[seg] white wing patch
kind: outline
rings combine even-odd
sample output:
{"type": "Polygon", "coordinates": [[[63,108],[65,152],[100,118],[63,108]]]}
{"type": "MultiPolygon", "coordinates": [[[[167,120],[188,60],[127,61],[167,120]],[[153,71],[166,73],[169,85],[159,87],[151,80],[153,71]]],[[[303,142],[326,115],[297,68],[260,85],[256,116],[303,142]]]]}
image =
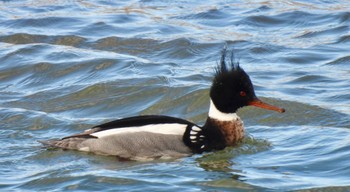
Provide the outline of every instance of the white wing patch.
{"type": "Polygon", "coordinates": [[[90,148],[88,147],[81,147],[83,148],[79,148],[78,150],[88,152],[90,151],[90,148]]]}
{"type": "Polygon", "coordinates": [[[167,124],[151,124],[143,126],[134,127],[130,127],[120,128],[110,129],[90,134],[91,135],[100,138],[113,135],[128,133],[144,132],[148,132],[162,134],[179,135],[183,135],[186,130],[187,124],[169,123],[167,124]]]}
{"type": "Polygon", "coordinates": [[[202,129],[196,126],[192,126],[190,132],[190,141],[193,143],[197,143],[197,141],[198,137],[197,139],[198,135],[200,138],[204,138],[204,137],[203,135],[199,135],[199,132],[203,130],[202,129]]]}

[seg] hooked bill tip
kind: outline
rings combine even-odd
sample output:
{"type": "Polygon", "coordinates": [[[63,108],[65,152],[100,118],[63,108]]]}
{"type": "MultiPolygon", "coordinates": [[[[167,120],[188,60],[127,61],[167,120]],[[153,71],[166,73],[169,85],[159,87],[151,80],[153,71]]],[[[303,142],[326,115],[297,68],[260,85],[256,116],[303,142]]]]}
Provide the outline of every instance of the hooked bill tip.
{"type": "Polygon", "coordinates": [[[286,110],[283,108],[281,108],[277,111],[280,113],[284,113],[286,110]]]}

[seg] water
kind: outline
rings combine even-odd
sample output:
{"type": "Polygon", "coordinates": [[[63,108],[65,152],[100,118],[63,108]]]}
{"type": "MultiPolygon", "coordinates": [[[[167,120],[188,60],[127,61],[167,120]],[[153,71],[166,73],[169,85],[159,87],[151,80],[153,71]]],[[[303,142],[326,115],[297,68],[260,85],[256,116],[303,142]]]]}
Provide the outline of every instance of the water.
{"type": "Polygon", "coordinates": [[[3,1],[0,4],[0,183],[0,191],[170,191],[285,191],[293,190],[310,191],[350,191],[350,53],[350,4],[347,0],[331,1],[322,0],[244,1],[158,1],[154,0],[134,1],[3,1]],[[72,151],[46,150],[35,140],[61,137],[80,132],[96,124],[123,117],[148,114],[162,114],[185,118],[200,124],[204,122],[208,109],[208,93],[215,66],[224,43],[234,50],[242,66],[249,74],[261,99],[287,109],[286,113],[280,114],[251,107],[240,110],[239,114],[245,123],[248,134],[243,144],[235,148],[228,148],[222,151],[170,161],[138,162],[119,162],[113,157],[106,157],[72,151]]]}

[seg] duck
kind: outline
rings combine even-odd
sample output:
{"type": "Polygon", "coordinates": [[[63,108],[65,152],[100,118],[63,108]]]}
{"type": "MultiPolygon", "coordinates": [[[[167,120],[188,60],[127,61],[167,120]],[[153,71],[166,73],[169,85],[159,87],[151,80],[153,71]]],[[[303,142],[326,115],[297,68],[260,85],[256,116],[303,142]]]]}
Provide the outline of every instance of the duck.
{"type": "Polygon", "coordinates": [[[234,58],[232,52],[230,61],[226,58],[228,52],[225,47],[221,52],[221,59],[217,64],[209,93],[210,100],[207,118],[203,126],[198,125],[185,119],[175,117],[160,115],[148,115],[129,117],[116,120],[95,126],[80,133],[57,139],[53,139],[38,141],[46,147],[53,148],[60,148],[66,150],[76,150],[101,155],[115,156],[123,160],[137,160],[135,161],[160,159],[179,158],[207,152],[218,151],[230,146],[235,146],[241,142],[245,136],[244,125],[241,119],[237,114],[237,110],[243,107],[250,106],[258,107],[283,113],[285,109],[264,102],[256,96],[253,85],[248,75],[234,58]]]}

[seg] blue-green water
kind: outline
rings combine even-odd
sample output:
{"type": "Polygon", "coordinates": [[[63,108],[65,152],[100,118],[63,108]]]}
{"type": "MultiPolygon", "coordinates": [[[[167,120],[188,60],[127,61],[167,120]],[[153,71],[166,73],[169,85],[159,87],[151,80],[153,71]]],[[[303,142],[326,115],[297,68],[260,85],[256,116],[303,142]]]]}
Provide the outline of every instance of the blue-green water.
{"type": "Polygon", "coordinates": [[[258,0],[240,1],[159,1],[154,0],[134,1],[0,1],[0,191],[226,191],[350,191],[350,1],[303,0],[262,1],[258,0]],[[140,162],[120,162],[115,158],[72,151],[46,150],[36,141],[78,133],[100,123],[124,117],[145,114],[164,114],[188,119],[199,124],[205,121],[209,103],[208,92],[215,67],[224,44],[234,49],[242,67],[250,74],[258,95],[263,100],[285,108],[288,112],[280,114],[251,107],[240,110],[239,114],[246,124],[247,136],[243,144],[235,148],[228,148],[223,151],[168,161],[140,162]]]}

